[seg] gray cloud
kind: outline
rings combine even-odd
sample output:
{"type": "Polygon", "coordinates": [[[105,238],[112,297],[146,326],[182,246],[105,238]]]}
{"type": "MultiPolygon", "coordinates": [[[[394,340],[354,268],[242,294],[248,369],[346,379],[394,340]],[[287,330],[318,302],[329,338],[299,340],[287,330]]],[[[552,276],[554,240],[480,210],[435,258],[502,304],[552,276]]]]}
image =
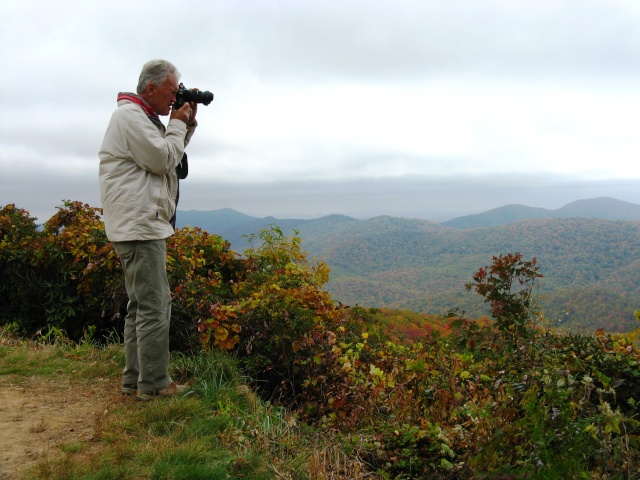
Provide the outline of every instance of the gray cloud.
{"type": "Polygon", "coordinates": [[[193,162],[192,176],[185,184],[181,208],[213,209],[228,206],[251,214],[308,215],[335,213],[369,216],[379,213],[423,216],[463,214],[512,202],[553,208],[573,200],[605,195],[639,203],[634,191],[640,175],[640,142],[634,125],[640,102],[637,86],[640,79],[640,6],[636,1],[474,0],[393,0],[300,2],[296,1],[137,1],[135,14],[128,14],[131,2],[60,0],[53,9],[44,1],[5,2],[0,22],[1,62],[6,67],[0,79],[4,115],[0,119],[0,204],[17,203],[45,218],[64,197],[97,204],[97,154],[118,90],[133,90],[141,65],[150,58],[163,57],[176,63],[187,86],[206,88],[217,94],[213,105],[199,109],[200,128],[188,150],[193,162]]]}
{"type": "Polygon", "coordinates": [[[537,2],[511,1],[456,1],[441,0],[425,2],[406,1],[338,2],[306,3],[295,2],[253,3],[248,11],[232,11],[230,18],[242,16],[244,23],[261,41],[252,43],[243,35],[237,44],[229,45],[236,59],[252,66],[261,75],[286,76],[352,76],[365,79],[394,77],[402,79],[463,72],[492,75],[498,72],[522,76],[585,72],[593,74],[638,73],[640,56],[640,33],[637,28],[638,8],[631,2],[572,1],[560,2],[550,0],[537,2]]]}

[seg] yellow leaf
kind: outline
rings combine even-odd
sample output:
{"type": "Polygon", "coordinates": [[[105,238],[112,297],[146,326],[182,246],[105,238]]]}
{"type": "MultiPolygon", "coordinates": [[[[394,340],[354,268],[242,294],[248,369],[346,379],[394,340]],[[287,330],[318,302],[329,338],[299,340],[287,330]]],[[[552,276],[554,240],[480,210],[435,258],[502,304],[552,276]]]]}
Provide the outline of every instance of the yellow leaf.
{"type": "Polygon", "coordinates": [[[228,330],[222,327],[218,327],[217,329],[216,327],[214,334],[214,338],[219,341],[224,341],[228,336],[228,330]]]}

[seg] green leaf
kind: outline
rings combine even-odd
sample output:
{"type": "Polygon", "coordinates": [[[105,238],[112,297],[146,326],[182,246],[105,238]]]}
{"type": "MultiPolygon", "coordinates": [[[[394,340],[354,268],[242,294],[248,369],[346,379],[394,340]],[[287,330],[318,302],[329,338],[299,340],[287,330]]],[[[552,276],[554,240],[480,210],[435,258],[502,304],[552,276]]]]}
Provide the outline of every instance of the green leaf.
{"type": "Polygon", "coordinates": [[[441,460],[441,467],[446,470],[449,471],[453,470],[454,466],[451,462],[443,458],[441,460]]]}

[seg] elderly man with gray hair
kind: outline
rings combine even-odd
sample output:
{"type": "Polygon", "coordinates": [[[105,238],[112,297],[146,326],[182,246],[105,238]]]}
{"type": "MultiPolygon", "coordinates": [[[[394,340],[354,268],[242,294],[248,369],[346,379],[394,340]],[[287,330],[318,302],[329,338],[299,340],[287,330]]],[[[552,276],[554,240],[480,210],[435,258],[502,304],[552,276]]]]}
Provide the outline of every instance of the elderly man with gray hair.
{"type": "Polygon", "coordinates": [[[125,353],[122,394],[134,395],[141,401],[178,394],[184,387],[173,381],[168,372],[169,346],[169,328],[171,313],[171,295],[166,272],[166,239],[175,232],[174,223],[178,192],[178,179],[186,176],[186,158],[184,151],[196,127],[197,103],[186,103],[178,109],[172,109],[179,87],[179,73],[174,65],[164,60],[152,60],[143,66],[136,93],[119,93],[118,106],[111,118],[99,154],[99,181],[106,233],[120,258],[124,271],[128,300],[124,331],[125,353]],[[158,117],[171,114],[166,128],[158,117]]]}

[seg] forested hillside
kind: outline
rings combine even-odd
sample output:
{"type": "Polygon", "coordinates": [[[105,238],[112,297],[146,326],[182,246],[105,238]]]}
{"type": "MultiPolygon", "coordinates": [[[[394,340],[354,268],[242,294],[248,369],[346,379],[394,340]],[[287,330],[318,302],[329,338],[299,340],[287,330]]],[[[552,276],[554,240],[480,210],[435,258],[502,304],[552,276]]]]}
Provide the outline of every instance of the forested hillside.
{"type": "Polygon", "coordinates": [[[327,289],[338,299],[348,304],[405,309],[419,312],[441,314],[454,307],[464,308],[470,316],[486,313],[480,300],[464,288],[477,268],[490,263],[492,256],[505,252],[520,251],[526,258],[537,257],[543,277],[540,282],[540,304],[549,321],[575,330],[594,331],[599,327],[611,331],[635,329],[633,313],[640,288],[637,272],[640,268],[640,223],[592,219],[534,219],[501,226],[462,231],[437,225],[427,221],[380,217],[364,221],[343,222],[326,230],[301,228],[300,233],[310,254],[323,258],[333,271],[327,289]]]}

